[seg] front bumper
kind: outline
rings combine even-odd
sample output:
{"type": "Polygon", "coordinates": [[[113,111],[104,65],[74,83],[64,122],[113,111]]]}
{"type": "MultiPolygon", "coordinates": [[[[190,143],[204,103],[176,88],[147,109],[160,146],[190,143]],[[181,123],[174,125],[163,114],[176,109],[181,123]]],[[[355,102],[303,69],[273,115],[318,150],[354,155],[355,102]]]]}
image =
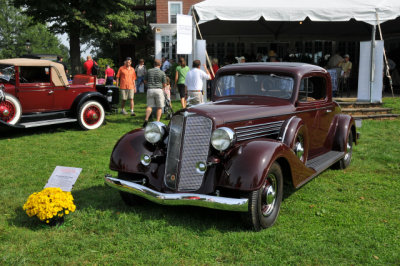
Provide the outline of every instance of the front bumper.
{"type": "Polygon", "coordinates": [[[248,211],[248,198],[243,198],[239,199],[235,198],[230,198],[206,195],[202,194],[184,193],[162,193],[151,189],[145,186],[135,183],[111,177],[110,175],[105,175],[105,184],[118,190],[130,193],[156,203],[166,205],[186,205],[203,207],[222,210],[244,212],[248,211]]]}

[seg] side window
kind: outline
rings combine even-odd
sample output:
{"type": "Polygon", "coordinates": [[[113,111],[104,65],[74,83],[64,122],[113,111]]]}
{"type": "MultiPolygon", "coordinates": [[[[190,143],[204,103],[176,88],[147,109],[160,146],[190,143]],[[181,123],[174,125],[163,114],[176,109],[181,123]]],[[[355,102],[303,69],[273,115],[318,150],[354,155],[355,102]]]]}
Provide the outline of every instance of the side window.
{"type": "Polygon", "coordinates": [[[19,75],[20,83],[50,83],[50,67],[30,67],[32,66],[26,67],[25,66],[19,68],[19,75]]]}
{"type": "Polygon", "coordinates": [[[326,82],[324,78],[322,77],[310,77],[308,78],[303,78],[300,85],[299,95],[298,99],[302,102],[310,102],[314,101],[323,100],[326,98],[326,82]]]}

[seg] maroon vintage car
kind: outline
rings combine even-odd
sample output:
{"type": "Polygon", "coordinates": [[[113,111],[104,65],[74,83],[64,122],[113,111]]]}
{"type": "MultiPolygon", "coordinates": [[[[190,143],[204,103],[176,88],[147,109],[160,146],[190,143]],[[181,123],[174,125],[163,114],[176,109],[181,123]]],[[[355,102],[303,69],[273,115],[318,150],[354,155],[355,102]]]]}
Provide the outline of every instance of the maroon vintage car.
{"type": "Polygon", "coordinates": [[[105,111],[111,111],[111,104],[118,103],[118,88],[101,86],[96,86],[96,77],[88,75],[76,75],[71,86],[66,77],[63,65],[47,60],[18,58],[0,60],[0,127],[11,127],[24,128],[79,121],[78,122],[81,127],[86,130],[99,128],[103,123],[105,118],[105,111]]]}
{"type": "Polygon", "coordinates": [[[284,184],[298,188],[326,169],[332,166],[342,169],[350,164],[353,144],[357,138],[355,123],[352,117],[341,113],[341,109],[336,102],[332,101],[331,80],[326,70],[313,65],[298,63],[247,63],[227,66],[218,71],[213,88],[213,98],[211,102],[190,107],[175,113],[168,126],[158,122],[149,123],[145,129],[136,129],[123,136],[115,146],[110,159],[110,169],[118,172],[118,179],[108,175],[104,178],[106,184],[119,190],[124,201],[129,204],[133,204],[143,198],[157,203],[169,205],[194,205],[224,210],[241,211],[245,222],[257,230],[269,227],[274,223],[278,215],[282,199],[284,184]]]}

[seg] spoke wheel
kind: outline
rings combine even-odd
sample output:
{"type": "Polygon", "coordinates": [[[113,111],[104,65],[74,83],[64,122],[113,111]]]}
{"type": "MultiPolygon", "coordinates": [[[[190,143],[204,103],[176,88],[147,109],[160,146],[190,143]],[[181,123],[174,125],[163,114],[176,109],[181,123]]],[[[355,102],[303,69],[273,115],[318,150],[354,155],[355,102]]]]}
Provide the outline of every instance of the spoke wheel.
{"type": "Polygon", "coordinates": [[[250,193],[249,198],[249,208],[247,213],[243,213],[244,222],[252,228],[253,230],[258,231],[269,227],[274,224],[278,216],[282,199],[283,191],[283,178],[281,169],[278,163],[274,162],[271,166],[268,172],[263,184],[259,190],[254,191],[250,193]]]}
{"type": "Polygon", "coordinates": [[[5,101],[1,102],[0,103],[0,120],[4,121],[5,122],[14,125],[18,122],[21,117],[22,111],[21,105],[17,98],[9,94],[5,94],[5,101]]]}
{"type": "Polygon", "coordinates": [[[81,107],[78,114],[78,121],[80,125],[83,129],[88,130],[95,129],[99,127],[103,124],[105,118],[105,114],[103,106],[98,102],[96,101],[86,101],[81,107]]]}

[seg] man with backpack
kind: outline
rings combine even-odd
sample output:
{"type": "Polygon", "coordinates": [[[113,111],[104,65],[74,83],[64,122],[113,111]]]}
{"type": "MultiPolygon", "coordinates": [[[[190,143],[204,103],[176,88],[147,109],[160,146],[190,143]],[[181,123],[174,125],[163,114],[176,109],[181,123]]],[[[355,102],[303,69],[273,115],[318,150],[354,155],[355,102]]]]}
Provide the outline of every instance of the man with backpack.
{"type": "Polygon", "coordinates": [[[89,54],[87,57],[87,61],[85,62],[83,66],[85,70],[87,75],[97,75],[98,73],[99,66],[98,65],[92,58],[89,54]]]}

